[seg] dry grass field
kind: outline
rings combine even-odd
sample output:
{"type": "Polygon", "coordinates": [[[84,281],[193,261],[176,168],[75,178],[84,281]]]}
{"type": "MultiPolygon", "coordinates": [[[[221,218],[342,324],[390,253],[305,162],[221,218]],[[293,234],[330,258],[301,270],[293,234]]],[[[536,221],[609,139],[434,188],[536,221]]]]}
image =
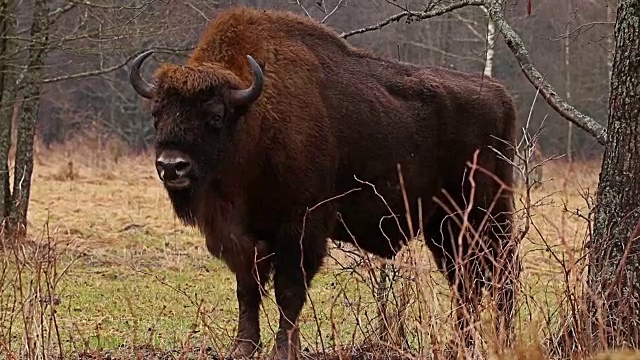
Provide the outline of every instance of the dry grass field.
{"type": "MultiPolygon", "coordinates": [[[[29,218],[29,237],[35,243],[3,255],[0,281],[0,353],[21,355],[29,345],[46,349],[36,356],[59,353],[111,358],[130,356],[136,348],[149,355],[157,348],[156,359],[170,353],[176,357],[183,351],[194,356],[203,351],[223,351],[233,338],[237,314],[234,278],[221,262],[208,255],[201,235],[178,222],[155,172],[151,155],[116,157],[114,151],[68,146],[36,153],[29,218]],[[47,257],[48,250],[56,255],[47,257]]],[[[522,358],[536,358],[536,344],[557,332],[569,303],[565,299],[568,287],[577,288],[581,274],[569,271],[581,255],[581,246],[587,234],[587,204],[582,195],[595,193],[599,170],[597,162],[568,165],[558,160],[544,166],[544,184],[532,192],[532,225],[522,247],[523,263],[517,327],[519,345],[530,350],[521,351],[522,358]]],[[[377,322],[373,280],[375,273],[366,263],[378,263],[333,246],[332,255],[314,283],[301,318],[303,348],[311,352],[331,351],[362,342],[374,333],[377,322]]],[[[449,291],[427,253],[419,243],[413,243],[398,266],[404,278],[397,283],[409,308],[405,314],[410,349],[426,351],[446,342],[452,319],[449,291]]],[[[265,300],[261,323],[265,345],[270,348],[277,325],[277,313],[272,292],[265,300]]],[[[516,202],[522,207],[520,193],[516,202]]]]}

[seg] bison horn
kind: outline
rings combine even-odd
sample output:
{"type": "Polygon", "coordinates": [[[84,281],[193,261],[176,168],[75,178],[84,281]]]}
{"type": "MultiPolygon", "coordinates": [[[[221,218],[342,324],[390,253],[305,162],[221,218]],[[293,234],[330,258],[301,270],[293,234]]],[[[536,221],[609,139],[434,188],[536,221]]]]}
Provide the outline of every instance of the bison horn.
{"type": "Polygon", "coordinates": [[[140,73],[140,68],[145,59],[153,53],[153,50],[149,50],[137,56],[132,62],[130,67],[129,78],[131,84],[135,91],[144,98],[151,99],[155,91],[155,87],[145,81],[142,77],[140,73]]]}
{"type": "Polygon", "coordinates": [[[241,90],[231,90],[229,96],[229,100],[232,105],[239,106],[243,106],[248,105],[255,101],[261,95],[264,84],[264,76],[261,68],[253,58],[249,54],[247,57],[252,71],[253,79],[253,83],[249,88],[241,90]]]}

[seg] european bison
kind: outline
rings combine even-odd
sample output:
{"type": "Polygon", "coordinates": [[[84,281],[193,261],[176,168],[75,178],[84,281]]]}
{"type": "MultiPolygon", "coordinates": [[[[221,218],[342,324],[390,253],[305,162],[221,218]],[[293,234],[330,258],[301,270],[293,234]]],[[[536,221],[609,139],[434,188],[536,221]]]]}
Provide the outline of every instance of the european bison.
{"type": "MultiPolygon", "coordinates": [[[[425,68],[379,57],[350,45],[328,27],[292,13],[239,7],[223,10],[208,27],[186,65],[164,64],[154,73],[154,84],[147,83],[140,75],[140,66],[153,51],[144,52],[131,63],[130,82],[137,93],[151,101],[156,135],[156,168],[179,219],[203,232],[209,252],[223,259],[236,276],[239,311],[237,337],[232,349],[232,356],[251,355],[260,346],[259,307],[267,279],[273,274],[276,301],[280,309],[279,327],[272,355],[286,359],[289,350],[300,351],[297,320],[304,303],[309,283],[322,265],[329,238],[357,244],[362,249],[389,259],[406,243],[408,232],[397,164],[401,170],[414,228],[419,224],[417,198],[421,198],[426,242],[438,263],[467,306],[474,303],[481,289],[496,281],[498,258],[513,260],[515,253],[507,244],[511,235],[512,169],[496,152],[512,160],[516,117],[515,106],[505,88],[492,79],[436,67],[425,68]],[[478,227],[489,217],[489,226],[481,234],[487,241],[478,246],[474,236],[458,237],[463,217],[466,225],[478,227]],[[459,266],[460,256],[468,257],[464,274],[459,266]],[[476,168],[469,165],[477,149],[476,168]],[[474,282],[470,288],[456,279],[474,282]]],[[[512,310],[511,277],[505,276],[499,287],[504,290],[499,306],[507,323],[512,310]]],[[[459,311],[459,327],[467,324],[459,311]]]]}

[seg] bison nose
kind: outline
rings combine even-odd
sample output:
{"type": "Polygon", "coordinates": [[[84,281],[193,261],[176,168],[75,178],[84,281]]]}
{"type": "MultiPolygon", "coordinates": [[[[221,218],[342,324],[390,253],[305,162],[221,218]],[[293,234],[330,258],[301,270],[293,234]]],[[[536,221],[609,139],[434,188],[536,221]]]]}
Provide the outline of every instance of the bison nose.
{"type": "Polygon", "coordinates": [[[170,158],[168,159],[162,157],[156,160],[156,168],[159,176],[162,181],[170,181],[178,179],[186,175],[190,171],[192,167],[191,163],[187,160],[182,158],[170,158]]]}

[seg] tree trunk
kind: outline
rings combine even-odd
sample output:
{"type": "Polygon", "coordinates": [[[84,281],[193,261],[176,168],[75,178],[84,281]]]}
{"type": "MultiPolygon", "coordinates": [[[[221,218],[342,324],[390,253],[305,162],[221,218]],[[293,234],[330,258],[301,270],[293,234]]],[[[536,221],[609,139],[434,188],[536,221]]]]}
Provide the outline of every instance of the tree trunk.
{"type": "Polygon", "coordinates": [[[593,240],[588,244],[589,256],[589,269],[588,280],[591,294],[587,294],[590,305],[592,332],[596,337],[594,342],[607,347],[624,345],[638,348],[640,331],[640,246],[637,241],[630,243],[630,236],[640,216],[640,0],[619,0],[615,30],[615,52],[612,66],[608,126],[608,142],[605,148],[596,201],[593,240]]]}
{"type": "MultiPolygon", "coordinates": [[[[571,41],[570,30],[570,26],[573,19],[573,7],[572,0],[568,0],[568,13],[567,22],[565,30],[566,35],[564,45],[564,61],[565,83],[565,100],[570,103],[571,101],[571,76],[570,47],[571,41]]],[[[567,159],[570,163],[569,168],[573,160],[572,146],[573,134],[573,123],[568,121],[567,144],[567,159]]]]}
{"type": "Polygon", "coordinates": [[[15,34],[15,4],[13,0],[1,0],[0,3],[0,218],[2,225],[0,229],[4,229],[5,222],[3,221],[8,217],[11,201],[9,163],[9,152],[11,144],[11,135],[13,111],[17,90],[15,86],[16,75],[10,69],[10,65],[14,59],[15,42],[11,39],[15,34]]]}
{"type": "Polygon", "coordinates": [[[31,177],[33,169],[33,151],[35,132],[35,125],[40,101],[39,97],[42,89],[44,57],[48,40],[48,8],[46,0],[35,0],[34,5],[29,52],[29,58],[25,75],[23,108],[18,127],[13,195],[14,203],[10,216],[10,225],[13,233],[17,235],[25,235],[27,222],[27,214],[30,192],[31,177]]]}
{"type": "Polygon", "coordinates": [[[486,47],[486,53],[485,64],[483,74],[488,77],[492,77],[495,51],[496,39],[497,35],[495,23],[492,18],[488,16],[488,11],[483,6],[483,10],[487,16],[486,47]]]}
{"type": "MultiPolygon", "coordinates": [[[[607,0],[606,3],[607,10],[606,11],[606,22],[615,22],[615,9],[616,7],[615,0],[607,0]]],[[[613,63],[614,45],[614,41],[612,37],[608,37],[607,46],[611,51],[607,54],[607,66],[610,76],[613,63]]]]}

